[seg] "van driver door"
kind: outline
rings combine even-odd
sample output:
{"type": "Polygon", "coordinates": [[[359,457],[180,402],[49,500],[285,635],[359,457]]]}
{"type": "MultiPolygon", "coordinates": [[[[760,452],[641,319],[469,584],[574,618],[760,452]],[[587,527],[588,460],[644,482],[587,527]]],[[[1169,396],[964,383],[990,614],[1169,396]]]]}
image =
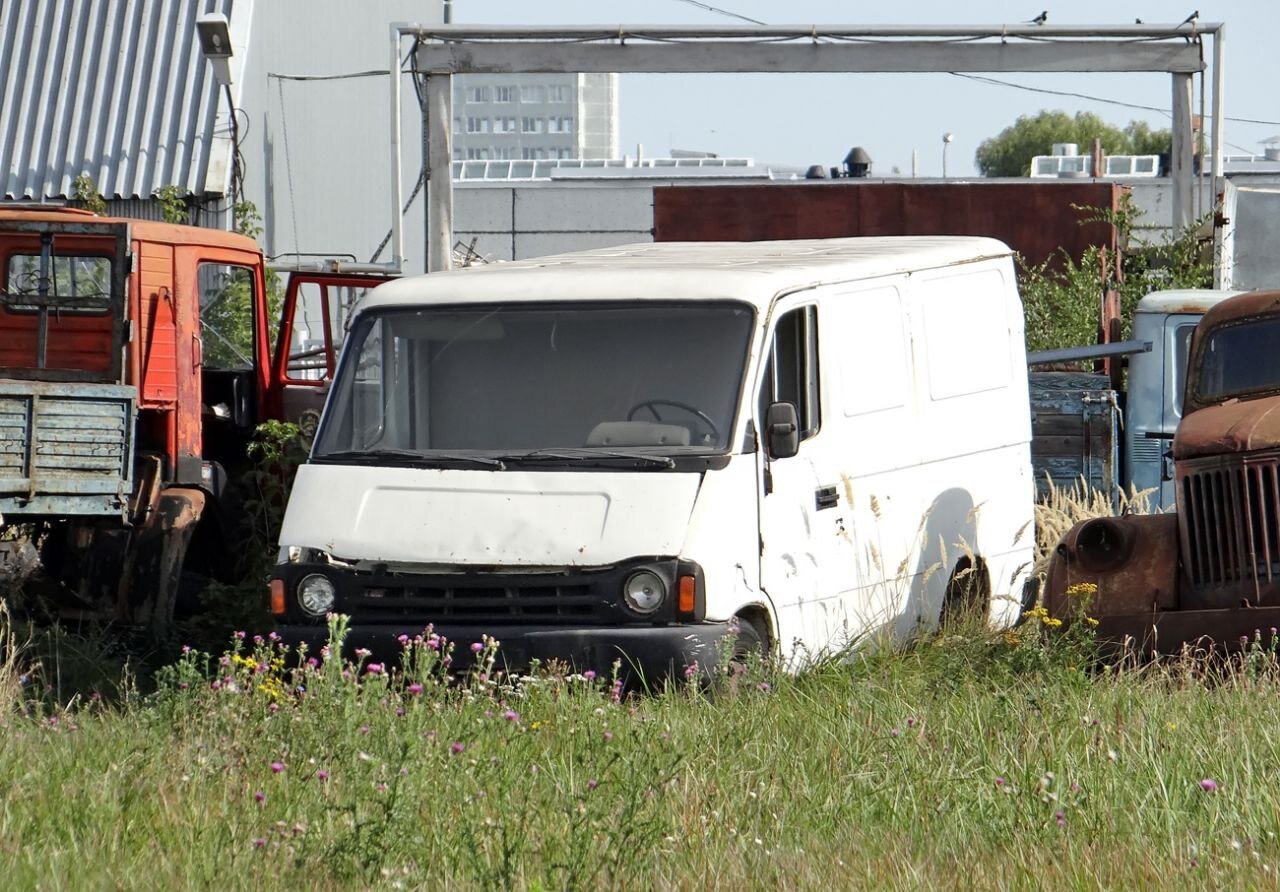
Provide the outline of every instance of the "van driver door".
{"type": "Polygon", "coordinates": [[[824,554],[836,539],[840,499],[838,481],[823,477],[821,387],[818,359],[818,309],[813,303],[789,302],[778,307],[756,403],[756,426],[760,434],[759,496],[761,536],[760,579],[777,613],[779,642],[784,658],[803,660],[821,653],[827,646],[820,616],[823,604],[833,593],[824,591],[824,554]],[[771,456],[766,418],[770,404],[780,402],[795,405],[799,438],[798,453],[787,458],[771,456]]]}

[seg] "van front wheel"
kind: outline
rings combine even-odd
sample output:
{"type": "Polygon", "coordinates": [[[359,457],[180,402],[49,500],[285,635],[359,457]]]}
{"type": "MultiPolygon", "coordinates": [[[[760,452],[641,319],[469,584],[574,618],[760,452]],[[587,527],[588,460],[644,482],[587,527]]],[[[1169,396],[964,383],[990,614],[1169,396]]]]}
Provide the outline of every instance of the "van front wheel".
{"type": "Polygon", "coordinates": [[[729,675],[744,675],[751,661],[762,658],[764,653],[764,639],[756,625],[746,618],[738,617],[734,621],[738,628],[728,660],[727,671],[729,675]]]}

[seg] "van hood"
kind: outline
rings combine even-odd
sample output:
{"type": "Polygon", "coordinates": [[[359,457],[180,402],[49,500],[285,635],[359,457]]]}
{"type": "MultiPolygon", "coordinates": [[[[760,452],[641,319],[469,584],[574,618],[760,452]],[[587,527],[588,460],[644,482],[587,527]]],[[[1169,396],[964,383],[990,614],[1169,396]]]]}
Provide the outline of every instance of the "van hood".
{"type": "Polygon", "coordinates": [[[682,545],[701,481],[701,473],[649,472],[558,472],[486,471],[309,464],[299,467],[281,530],[280,545],[324,550],[340,560],[455,566],[516,566],[539,567],[602,566],[639,556],[676,556],[682,545]]]}
{"type": "Polygon", "coordinates": [[[1280,395],[1246,400],[1234,400],[1200,409],[1186,416],[1179,425],[1173,444],[1173,456],[1177,460],[1218,455],[1251,452],[1280,446],[1280,395]]]}

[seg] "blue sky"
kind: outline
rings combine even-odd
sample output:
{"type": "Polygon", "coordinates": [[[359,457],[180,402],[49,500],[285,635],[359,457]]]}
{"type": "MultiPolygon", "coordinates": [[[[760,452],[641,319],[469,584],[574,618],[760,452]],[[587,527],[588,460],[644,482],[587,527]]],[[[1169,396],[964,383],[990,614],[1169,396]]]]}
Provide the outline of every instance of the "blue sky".
{"type": "MultiPolygon", "coordinates": [[[[1167,128],[1168,112],[1147,111],[981,83],[946,74],[842,75],[626,75],[621,78],[621,151],[634,155],[638,142],[646,155],[665,154],[670,148],[695,149],[795,165],[837,165],[852,145],[862,145],[872,157],[874,174],[910,173],[912,150],[918,150],[921,176],[940,175],[944,132],[955,133],[947,158],[949,175],[972,174],[975,147],[1023,115],[1045,109],[1090,110],[1119,127],[1136,118],[1167,128]]],[[[919,0],[898,3],[812,0],[704,0],[706,4],[772,24],[994,24],[1026,21],[1048,6],[1050,24],[1119,24],[1180,22],[1198,3],[1202,21],[1226,22],[1226,115],[1280,123],[1280,94],[1273,88],[1280,51],[1279,8],[1274,0],[1233,0],[1205,6],[1202,0],[1174,4],[1134,0],[1078,0],[1055,8],[1052,0],[1012,2],[919,0]]],[[[687,0],[650,0],[642,4],[612,0],[453,0],[454,23],[518,24],[733,24],[734,19],[705,10],[687,0]]],[[[1172,92],[1168,74],[1002,74],[994,76],[1031,88],[1066,91],[1167,110],[1172,92]]],[[[1223,127],[1229,153],[1261,153],[1260,141],[1280,134],[1280,124],[1229,122],[1223,127]]],[[[1206,79],[1206,105],[1212,98],[1210,77],[1206,79]]]]}

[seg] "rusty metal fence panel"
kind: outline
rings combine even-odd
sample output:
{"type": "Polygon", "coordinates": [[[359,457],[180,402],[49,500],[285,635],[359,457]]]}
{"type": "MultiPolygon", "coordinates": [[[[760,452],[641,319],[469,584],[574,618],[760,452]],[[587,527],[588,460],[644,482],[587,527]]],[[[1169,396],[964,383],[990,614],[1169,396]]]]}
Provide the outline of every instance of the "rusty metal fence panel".
{"type": "Polygon", "coordinates": [[[654,229],[656,241],[753,241],[865,236],[925,235],[962,235],[994,237],[1005,242],[1032,265],[1060,258],[1059,248],[1077,261],[1088,246],[1116,247],[1116,228],[1086,208],[1116,209],[1126,187],[1113,183],[1052,183],[1022,182],[910,183],[843,180],[743,185],[675,186],[654,188],[654,229]]]}

